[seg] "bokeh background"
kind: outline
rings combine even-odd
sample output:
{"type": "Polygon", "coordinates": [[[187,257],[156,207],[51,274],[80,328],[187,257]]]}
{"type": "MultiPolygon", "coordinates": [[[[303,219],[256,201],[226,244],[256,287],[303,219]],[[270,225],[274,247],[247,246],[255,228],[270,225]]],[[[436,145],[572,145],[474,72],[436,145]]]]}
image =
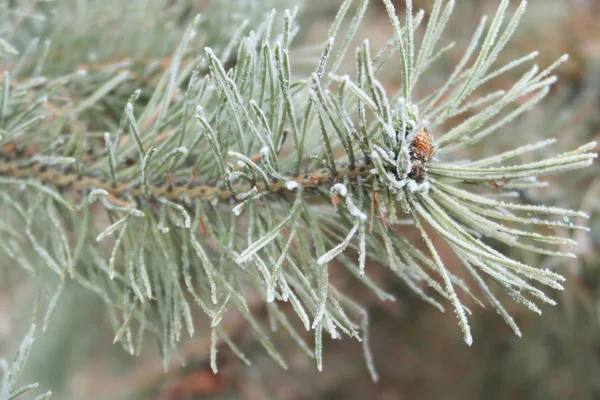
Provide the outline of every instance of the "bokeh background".
{"type": "MultiPolygon", "coordinates": [[[[315,365],[287,335],[272,335],[291,366],[284,372],[261,348],[244,322],[235,315],[226,316],[224,325],[254,363],[248,368],[224,347],[219,353],[220,374],[214,377],[208,365],[209,336],[199,327],[196,337],[182,344],[180,354],[186,365],[175,361],[165,373],[159,353],[150,341],[140,357],[132,357],[112,342],[113,332],[109,329],[103,303],[91,293],[69,282],[46,332],[38,336],[22,382],[38,381],[42,388],[53,390],[55,399],[155,399],[160,400],[209,399],[507,399],[600,399],[600,167],[596,165],[583,171],[550,178],[548,189],[523,193],[523,201],[582,209],[590,215],[591,232],[563,233],[580,241],[575,261],[519,253],[515,255],[533,265],[556,268],[568,278],[565,290],[555,295],[559,306],[545,306],[540,317],[504,298],[505,304],[520,326],[524,337],[517,338],[493,309],[478,309],[470,319],[475,341],[471,347],[465,346],[453,312],[441,314],[415,296],[383,267],[370,265],[367,273],[397,297],[396,303],[381,303],[357,281],[333,267],[330,274],[336,285],[368,308],[370,320],[370,342],[380,381],[374,384],[366,368],[361,344],[352,340],[324,341],[324,372],[318,372],[315,365]]],[[[548,99],[504,130],[470,151],[471,157],[502,151],[526,141],[531,142],[552,137],[559,139],[552,152],[600,139],[600,0],[530,0],[527,12],[513,40],[501,54],[505,62],[539,49],[538,63],[545,67],[567,52],[571,59],[558,70],[559,82],[548,99]]],[[[13,354],[30,323],[36,288],[30,280],[12,276],[0,279],[0,352],[4,357],[13,354]]],[[[459,0],[447,31],[448,39],[459,43],[420,84],[424,93],[440,84],[459,58],[482,13],[493,14],[499,0],[459,0]]],[[[82,53],[81,57],[56,58],[55,68],[63,73],[79,67],[92,57],[119,59],[135,49],[141,57],[167,58],[170,47],[143,49],[125,44],[113,48],[110,54],[89,55],[84,38],[94,34],[95,21],[75,21],[80,36],[61,51],[82,53]]],[[[302,28],[297,40],[301,46],[324,38],[340,1],[307,0],[302,3],[299,17],[302,28]]],[[[373,47],[380,47],[392,34],[382,2],[373,0],[357,39],[369,37],[373,47]]],[[[399,72],[392,61],[380,78],[391,93],[398,88],[399,72]]],[[[274,6],[283,8],[296,2],[280,0],[248,7],[247,12],[260,16],[274,6]]],[[[298,71],[311,65],[315,55],[308,47],[298,50],[294,67],[298,71]]],[[[156,26],[147,20],[154,34],[176,39],[182,28],[156,26]]],[[[440,239],[436,242],[447,263],[458,274],[461,268],[440,239]]],[[[97,2],[97,19],[105,13],[114,13],[120,1],[97,2]]],[[[269,321],[263,304],[250,298],[253,313],[269,321]]],[[[189,15],[207,9],[206,1],[190,2],[189,15]]],[[[414,0],[414,8],[429,10],[434,0],[414,0]]],[[[508,86],[509,76],[495,82],[500,90],[508,86]]],[[[417,233],[406,227],[401,234],[417,238],[417,233]]],[[[68,33],[67,20],[57,19],[66,25],[57,27],[68,33]]],[[[397,9],[402,13],[404,1],[396,0],[397,9]]],[[[45,2],[31,1],[33,11],[45,2]]],[[[353,69],[351,53],[347,70],[353,69]]],[[[150,34],[138,28],[137,35],[150,34]]]]}

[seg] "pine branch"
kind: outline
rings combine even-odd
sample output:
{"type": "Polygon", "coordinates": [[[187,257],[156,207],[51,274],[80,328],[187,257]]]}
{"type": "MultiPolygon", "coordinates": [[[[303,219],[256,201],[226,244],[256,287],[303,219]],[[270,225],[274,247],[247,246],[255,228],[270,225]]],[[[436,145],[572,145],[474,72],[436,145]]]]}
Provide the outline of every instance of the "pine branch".
{"type": "MultiPolygon", "coordinates": [[[[480,160],[459,161],[453,154],[494,134],[544,99],[555,79],[551,74],[567,57],[540,71],[534,64],[503,92],[486,90],[487,82],[533,61],[533,54],[500,67],[494,64],[512,35],[527,4],[523,1],[505,25],[508,1],[502,1],[489,26],[484,17],[456,68],[440,89],[419,99],[418,85],[431,65],[452,46],[441,42],[454,2],[436,0],[426,27],[419,27],[424,14],[413,15],[411,1],[407,2],[405,23],[401,23],[390,0],[384,1],[394,32],[389,47],[372,58],[368,39],[357,49],[353,76],[338,74],[368,4],[361,0],[352,16],[349,0],[340,7],[312,73],[299,75],[293,70],[297,12],[271,13],[260,23],[242,25],[223,46],[213,45],[211,10],[193,19],[165,69],[144,70],[142,61],[91,66],[83,73],[40,76],[48,51],[25,53],[20,64],[42,66],[4,73],[1,114],[0,207],[9,217],[0,223],[3,239],[0,252],[39,279],[47,268],[62,279],[73,279],[102,296],[111,315],[116,340],[133,354],[138,353],[146,330],[158,336],[166,364],[184,329],[193,336],[195,302],[211,321],[214,347],[219,336],[232,345],[218,325],[225,313],[234,308],[250,324],[264,347],[282,367],[287,365],[245,299],[249,290],[257,294],[311,357],[294,324],[284,321],[283,303],[290,303],[305,330],[314,330],[316,363],[321,370],[323,332],[335,339],[345,335],[365,340],[367,313],[355,300],[335,290],[329,279],[329,266],[340,263],[383,300],[394,299],[366,276],[366,259],[387,266],[417,294],[442,311],[447,300],[457,314],[466,344],[472,343],[464,295],[483,305],[468,285],[446,267],[431,238],[432,231],[447,242],[486,298],[520,337],[521,331],[495,295],[494,281],[516,301],[539,313],[537,302],[555,304],[537,285],[560,290],[564,279],[557,271],[542,270],[498,252],[492,242],[551,256],[573,257],[561,248],[577,244],[573,240],[552,235],[551,227],[587,230],[570,219],[587,217],[583,212],[502,200],[515,189],[536,189],[543,185],[539,177],[581,169],[593,163],[595,142],[572,151],[526,163],[513,160],[552,144],[549,140],[531,144],[518,142],[515,149],[480,160]],[[403,84],[397,94],[388,95],[376,74],[393,59],[398,57],[403,84]],[[422,235],[427,254],[402,237],[406,216],[422,235]],[[456,119],[469,110],[472,117],[456,119]]],[[[213,346],[211,365],[216,372],[216,350],[213,346]]],[[[15,53],[6,40],[3,51],[15,53]]]]}
{"type": "MultiPolygon", "coordinates": [[[[15,388],[32,348],[36,326],[33,324],[29,331],[23,339],[20,345],[17,353],[10,367],[4,358],[0,358],[0,368],[2,371],[2,379],[0,385],[0,400],[10,400],[15,399],[27,392],[38,387],[37,383],[25,385],[21,387],[15,388]]],[[[37,396],[33,400],[42,400],[49,399],[52,393],[49,391],[45,393],[37,396]]]]}

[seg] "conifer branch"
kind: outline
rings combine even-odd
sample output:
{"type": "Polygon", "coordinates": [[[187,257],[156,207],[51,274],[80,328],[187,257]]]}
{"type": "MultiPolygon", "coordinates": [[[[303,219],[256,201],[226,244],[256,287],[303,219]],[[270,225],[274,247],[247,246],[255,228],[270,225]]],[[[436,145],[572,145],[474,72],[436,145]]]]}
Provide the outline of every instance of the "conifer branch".
{"type": "MultiPolygon", "coordinates": [[[[322,370],[323,333],[337,339],[343,335],[366,340],[367,313],[356,300],[334,289],[328,271],[336,263],[345,267],[384,301],[394,299],[368,277],[367,259],[386,266],[419,296],[443,312],[447,300],[456,311],[466,344],[472,343],[468,309],[461,299],[468,296],[484,304],[446,265],[430,237],[433,231],[448,243],[485,297],[518,336],[522,333],[496,296],[493,281],[517,302],[539,313],[535,300],[555,304],[536,284],[560,290],[564,279],[557,271],[542,270],[498,251],[493,243],[554,256],[573,257],[563,249],[576,243],[549,233],[553,227],[587,230],[570,219],[587,217],[578,211],[500,200],[496,195],[519,189],[541,187],[541,176],[572,171],[589,166],[596,157],[593,142],[573,151],[525,163],[517,158],[553,144],[551,140],[529,144],[516,139],[515,149],[480,160],[457,161],[452,152],[469,147],[499,130],[544,99],[555,79],[551,74],[567,57],[544,69],[531,64],[534,54],[497,67],[498,54],[509,41],[526,7],[524,1],[507,20],[508,0],[503,0],[489,26],[483,17],[464,55],[441,88],[419,99],[418,85],[431,65],[453,44],[441,43],[455,2],[436,0],[424,32],[419,30],[423,14],[412,15],[412,1],[407,1],[405,23],[401,23],[390,0],[383,0],[395,34],[390,43],[399,58],[403,86],[390,96],[376,75],[392,58],[381,52],[372,58],[368,39],[355,51],[355,73],[344,76],[337,73],[368,5],[361,1],[352,16],[349,0],[340,8],[312,71],[304,75],[294,71],[295,10],[268,14],[264,20],[243,23],[223,41],[217,41],[211,28],[222,4],[190,20],[172,57],[163,67],[148,59],[111,61],[105,53],[95,63],[66,74],[44,60],[58,58],[55,48],[26,50],[12,70],[7,68],[2,84],[0,140],[0,208],[9,216],[0,223],[3,240],[0,253],[37,279],[46,268],[61,280],[73,279],[102,297],[114,318],[114,339],[132,354],[140,352],[145,330],[157,335],[167,364],[184,328],[193,335],[195,302],[212,323],[211,364],[216,373],[216,343],[219,337],[233,345],[218,325],[227,310],[235,310],[252,326],[265,349],[282,366],[287,365],[245,299],[249,290],[255,292],[322,370]],[[485,83],[525,64],[530,65],[513,85],[502,91],[487,91],[485,83]],[[289,301],[303,329],[315,331],[315,350],[310,350],[280,307],[289,301]],[[422,250],[402,236],[407,214],[425,241],[422,250]],[[454,118],[470,110],[469,118],[454,118]]],[[[12,57],[15,49],[7,40],[0,45],[5,57],[12,57]]],[[[371,375],[377,377],[368,347],[364,347],[371,375]]],[[[157,2],[177,15],[183,9],[157,2]]]]}
{"type": "MultiPolygon", "coordinates": [[[[21,342],[17,353],[10,365],[4,358],[0,358],[0,370],[2,375],[0,382],[0,400],[12,400],[33,389],[38,388],[38,383],[29,384],[18,388],[17,384],[32,349],[35,339],[34,334],[37,327],[33,324],[21,342]]],[[[52,394],[51,390],[36,396],[33,400],[45,400],[50,398],[52,394]]]]}

